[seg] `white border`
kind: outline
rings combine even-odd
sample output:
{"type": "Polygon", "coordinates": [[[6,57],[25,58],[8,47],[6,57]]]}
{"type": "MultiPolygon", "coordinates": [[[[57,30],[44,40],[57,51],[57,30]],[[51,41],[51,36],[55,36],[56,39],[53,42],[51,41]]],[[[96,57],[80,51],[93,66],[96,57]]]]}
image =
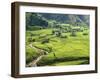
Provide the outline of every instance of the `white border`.
{"type": "Polygon", "coordinates": [[[90,10],[74,9],[64,8],[46,7],[30,6],[20,6],[20,14],[19,12],[20,16],[19,18],[20,22],[20,27],[19,25],[20,31],[20,47],[19,45],[20,53],[19,52],[20,59],[19,57],[20,61],[19,64],[20,64],[19,68],[20,67],[19,73],[22,74],[31,74],[46,73],[61,72],[67,72],[80,71],[84,71],[95,70],[95,20],[94,22],[95,18],[95,12],[94,10],[90,10]],[[55,13],[70,14],[77,14],[90,15],[90,64],[88,65],[83,65],[69,66],[53,67],[36,67],[26,68],[25,65],[25,29],[26,31],[25,26],[25,12],[34,12],[49,13],[55,13]]]}

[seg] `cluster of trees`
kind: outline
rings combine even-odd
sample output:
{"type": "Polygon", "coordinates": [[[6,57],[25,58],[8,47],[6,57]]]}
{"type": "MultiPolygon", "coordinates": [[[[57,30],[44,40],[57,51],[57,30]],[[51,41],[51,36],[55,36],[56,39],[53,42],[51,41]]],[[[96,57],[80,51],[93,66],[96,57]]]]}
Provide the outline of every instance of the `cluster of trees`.
{"type": "Polygon", "coordinates": [[[89,27],[89,16],[87,15],[80,15],[66,14],[58,14],[44,13],[36,13],[26,12],[26,29],[29,30],[35,30],[45,28],[62,28],[60,27],[62,23],[63,24],[71,24],[73,26],[85,26],[89,27]]]}
{"type": "MultiPolygon", "coordinates": [[[[35,13],[26,13],[26,29],[32,29],[31,27],[33,26],[35,27],[35,30],[37,28],[37,29],[41,29],[42,27],[45,27],[48,26],[48,23],[47,20],[42,17],[39,15],[35,13]]],[[[34,28],[33,29],[34,29],[34,28]]]]}

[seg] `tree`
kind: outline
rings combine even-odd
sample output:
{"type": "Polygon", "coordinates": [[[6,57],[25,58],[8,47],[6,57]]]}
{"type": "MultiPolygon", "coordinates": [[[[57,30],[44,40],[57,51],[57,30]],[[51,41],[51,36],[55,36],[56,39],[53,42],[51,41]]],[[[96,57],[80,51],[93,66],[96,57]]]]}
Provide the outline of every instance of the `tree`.
{"type": "Polygon", "coordinates": [[[71,35],[72,36],[77,36],[75,31],[72,30],[71,35]]]}
{"type": "Polygon", "coordinates": [[[57,58],[55,53],[53,52],[54,57],[57,58]]]}
{"type": "MultiPolygon", "coordinates": [[[[29,28],[31,27],[38,26],[47,27],[48,25],[48,24],[47,20],[42,17],[37,13],[31,13],[27,12],[26,15],[26,29],[35,29],[33,28],[29,28]]],[[[39,29],[38,27],[37,29],[39,29]]]]}

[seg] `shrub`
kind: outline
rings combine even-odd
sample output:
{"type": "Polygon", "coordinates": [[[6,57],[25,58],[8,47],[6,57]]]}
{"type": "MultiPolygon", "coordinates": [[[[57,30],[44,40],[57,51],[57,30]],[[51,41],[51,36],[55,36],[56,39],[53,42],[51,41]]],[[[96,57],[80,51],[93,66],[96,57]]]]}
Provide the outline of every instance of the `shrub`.
{"type": "Polygon", "coordinates": [[[33,38],[32,41],[33,42],[35,42],[37,40],[33,38]]]}
{"type": "Polygon", "coordinates": [[[29,38],[28,41],[29,42],[35,42],[37,40],[33,38],[29,38]]]}
{"type": "Polygon", "coordinates": [[[52,35],[56,35],[58,37],[62,35],[60,34],[62,34],[60,30],[52,30],[52,35]]]}
{"type": "Polygon", "coordinates": [[[61,35],[60,38],[67,38],[67,35],[61,35]]]}
{"type": "Polygon", "coordinates": [[[58,37],[61,36],[61,32],[59,32],[55,35],[58,37]]]}
{"type": "Polygon", "coordinates": [[[74,36],[73,37],[77,36],[75,31],[72,31],[70,36],[74,36]]]}
{"type": "Polygon", "coordinates": [[[44,41],[43,39],[41,43],[43,44],[46,43],[49,43],[49,39],[44,39],[44,41]]]}
{"type": "Polygon", "coordinates": [[[83,33],[83,35],[88,35],[88,33],[83,33]]]}
{"type": "Polygon", "coordinates": [[[32,42],[32,38],[28,38],[28,42],[32,42]]]}
{"type": "Polygon", "coordinates": [[[52,52],[52,47],[47,47],[47,51],[50,52],[52,52]]]}
{"type": "Polygon", "coordinates": [[[55,33],[54,29],[53,31],[52,29],[52,35],[56,34],[55,33]]]}

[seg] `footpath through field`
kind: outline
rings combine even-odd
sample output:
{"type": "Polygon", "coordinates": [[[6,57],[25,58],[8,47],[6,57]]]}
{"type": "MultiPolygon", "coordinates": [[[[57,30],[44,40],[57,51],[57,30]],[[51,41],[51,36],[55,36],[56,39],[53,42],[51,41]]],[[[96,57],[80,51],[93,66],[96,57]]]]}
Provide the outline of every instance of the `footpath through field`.
{"type": "Polygon", "coordinates": [[[45,56],[44,52],[45,53],[49,53],[48,52],[42,49],[32,45],[31,43],[30,46],[32,48],[33,48],[38,51],[40,56],[38,57],[27,65],[27,67],[36,67],[38,62],[42,59],[43,56],[45,56]]]}

